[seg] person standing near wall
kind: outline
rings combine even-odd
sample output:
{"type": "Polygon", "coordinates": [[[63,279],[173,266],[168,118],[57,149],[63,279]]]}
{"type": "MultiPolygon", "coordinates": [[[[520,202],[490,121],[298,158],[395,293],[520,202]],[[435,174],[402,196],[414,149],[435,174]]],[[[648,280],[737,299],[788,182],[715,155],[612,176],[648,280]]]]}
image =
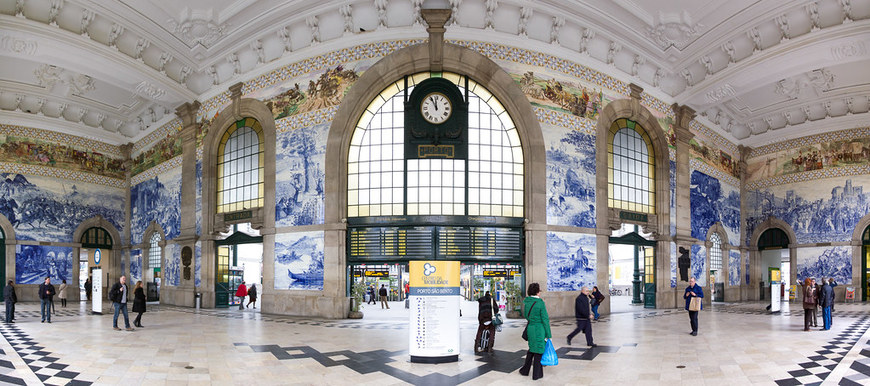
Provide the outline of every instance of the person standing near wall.
{"type": "Polygon", "coordinates": [[[9,280],[4,290],[4,301],[6,309],[5,321],[7,324],[14,323],[14,319],[15,303],[17,303],[17,297],[14,288],[12,280],[9,280]]]}
{"type": "Polygon", "coordinates": [[[700,285],[696,285],[696,278],[690,278],[689,285],[684,292],[685,308],[689,313],[690,323],[692,329],[691,336],[697,336],[698,330],[698,314],[700,310],[696,311],[690,310],[690,304],[693,297],[703,298],[704,294],[700,285]]]}
{"type": "Polygon", "coordinates": [[[382,310],[385,306],[387,310],[390,308],[387,302],[387,298],[388,292],[384,284],[382,284],[381,288],[380,288],[378,293],[379,295],[382,308],[382,310]]]}
{"type": "Polygon", "coordinates": [[[67,300],[67,296],[66,292],[67,288],[67,284],[66,280],[63,280],[61,286],[60,284],[58,296],[61,300],[62,307],[65,308],[66,306],[67,300]]]}
{"type": "Polygon", "coordinates": [[[109,292],[109,298],[113,303],[114,308],[113,327],[116,330],[121,330],[118,326],[118,319],[119,313],[123,313],[125,325],[127,331],[132,331],[134,330],[130,325],[127,309],[128,288],[126,284],[126,277],[121,275],[118,282],[113,285],[109,292]]]}
{"type": "Polygon", "coordinates": [[[814,299],[814,303],[813,301],[814,306],[812,310],[812,323],[813,327],[818,327],[817,323],[818,321],[818,313],[819,299],[820,289],[815,279],[811,279],[812,293],[814,299]]]}
{"type": "Polygon", "coordinates": [[[594,317],[594,321],[598,321],[600,315],[598,311],[599,308],[605,298],[605,297],[599,290],[597,286],[593,286],[592,298],[592,310],[594,317]]]}
{"type": "Polygon", "coordinates": [[[88,301],[90,301],[92,296],[92,282],[90,277],[88,277],[85,282],[84,285],[86,293],[86,297],[88,301]]]}
{"type": "Polygon", "coordinates": [[[802,300],[804,311],[804,331],[810,331],[810,327],[812,323],[813,313],[816,307],[813,287],[812,285],[812,281],[810,278],[806,278],[804,283],[803,292],[803,302],[802,300]]]}
{"type": "Polygon", "coordinates": [[[50,282],[50,277],[46,277],[43,284],[39,285],[39,297],[41,300],[41,321],[43,324],[46,320],[51,324],[51,311],[50,309],[52,302],[53,297],[56,293],[54,286],[50,282]]]}
{"type": "Polygon", "coordinates": [[[142,280],[136,282],[136,286],[134,292],[134,300],[132,310],[133,312],[138,314],[134,321],[134,326],[141,328],[145,327],[141,323],[142,314],[146,312],[146,297],[145,295],[142,280]]]}

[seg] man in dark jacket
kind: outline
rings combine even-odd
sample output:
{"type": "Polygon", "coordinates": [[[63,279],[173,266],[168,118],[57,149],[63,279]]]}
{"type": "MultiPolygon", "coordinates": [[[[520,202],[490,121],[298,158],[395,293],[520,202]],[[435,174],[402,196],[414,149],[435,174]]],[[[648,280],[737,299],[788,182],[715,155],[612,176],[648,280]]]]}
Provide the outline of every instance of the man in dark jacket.
{"type": "MultiPolygon", "coordinates": [[[[689,282],[689,286],[685,290],[684,294],[685,304],[685,309],[689,312],[690,322],[692,330],[691,335],[693,336],[697,336],[698,328],[698,311],[693,311],[689,310],[690,302],[693,297],[704,298],[703,290],[700,285],[696,285],[696,279],[692,277],[689,282]]],[[[703,307],[701,304],[701,309],[703,307]]]]}
{"type": "Polygon", "coordinates": [[[17,297],[14,288],[12,280],[9,280],[4,290],[4,300],[6,308],[5,323],[14,323],[14,318],[15,304],[17,301],[17,297]]]}
{"type": "Polygon", "coordinates": [[[834,293],[833,289],[828,282],[822,281],[823,285],[820,292],[819,299],[820,306],[822,307],[823,319],[823,327],[822,331],[826,331],[830,329],[831,325],[831,307],[833,303],[834,299],[834,293]]]}
{"type": "Polygon", "coordinates": [[[42,322],[44,323],[47,318],[48,323],[51,323],[51,314],[50,309],[53,298],[56,292],[54,286],[50,282],[50,277],[46,277],[43,284],[39,285],[39,297],[41,300],[41,312],[42,322]]]}
{"type": "Polygon", "coordinates": [[[387,310],[390,308],[388,304],[387,299],[388,292],[383,283],[378,293],[379,295],[382,308],[382,310],[385,306],[387,310]]]}
{"type": "Polygon", "coordinates": [[[591,315],[590,296],[586,287],[581,287],[581,294],[576,297],[575,302],[575,315],[577,323],[577,328],[567,336],[567,342],[569,346],[573,338],[582,331],[585,334],[587,346],[592,347],[598,347],[593,342],[591,327],[591,315]]]}
{"type": "Polygon", "coordinates": [[[125,325],[127,331],[131,331],[135,330],[131,326],[129,320],[127,308],[128,288],[126,285],[126,277],[122,275],[119,279],[119,282],[114,284],[109,293],[109,297],[113,304],[114,309],[113,324],[114,330],[121,330],[118,326],[118,319],[119,313],[123,313],[125,325]]]}
{"type": "Polygon", "coordinates": [[[495,330],[495,326],[493,322],[493,300],[489,291],[486,291],[484,296],[478,299],[479,307],[478,319],[479,324],[474,345],[474,353],[480,353],[480,342],[483,335],[484,331],[489,331],[489,336],[487,344],[482,351],[493,352],[495,330]]]}

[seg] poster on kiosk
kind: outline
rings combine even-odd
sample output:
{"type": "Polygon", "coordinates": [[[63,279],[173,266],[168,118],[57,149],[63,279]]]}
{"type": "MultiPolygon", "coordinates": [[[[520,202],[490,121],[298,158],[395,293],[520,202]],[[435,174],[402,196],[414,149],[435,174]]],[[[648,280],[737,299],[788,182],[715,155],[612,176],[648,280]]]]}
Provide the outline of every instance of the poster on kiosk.
{"type": "Polygon", "coordinates": [[[456,261],[411,261],[409,265],[410,283],[410,317],[409,350],[412,363],[435,363],[456,362],[460,351],[459,318],[460,296],[460,263],[456,261]]]}
{"type": "Polygon", "coordinates": [[[773,313],[781,311],[781,273],[780,269],[776,268],[769,268],[769,278],[771,293],[771,305],[770,309],[773,313]]]}

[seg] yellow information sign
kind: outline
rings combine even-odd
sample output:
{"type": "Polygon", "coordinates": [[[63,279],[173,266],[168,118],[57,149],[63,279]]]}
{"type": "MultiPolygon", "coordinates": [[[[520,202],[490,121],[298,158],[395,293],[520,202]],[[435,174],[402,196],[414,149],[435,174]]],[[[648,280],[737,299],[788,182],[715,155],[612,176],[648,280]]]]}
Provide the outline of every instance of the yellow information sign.
{"type": "Polygon", "coordinates": [[[411,261],[409,264],[411,295],[435,296],[440,295],[458,295],[460,284],[460,263],[457,261],[411,261]],[[449,288],[457,293],[446,293],[451,291],[438,290],[436,291],[429,290],[434,288],[443,289],[449,288]],[[418,293],[414,292],[416,287],[418,293]]]}

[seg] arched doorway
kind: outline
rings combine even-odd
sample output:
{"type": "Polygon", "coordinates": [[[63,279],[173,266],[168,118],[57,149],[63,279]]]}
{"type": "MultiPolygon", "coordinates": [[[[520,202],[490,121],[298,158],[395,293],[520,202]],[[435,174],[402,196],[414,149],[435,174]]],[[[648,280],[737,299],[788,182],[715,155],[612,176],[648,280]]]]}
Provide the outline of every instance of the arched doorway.
{"type": "Polygon", "coordinates": [[[862,237],[862,269],[861,273],[862,287],[862,301],[866,301],[870,300],[870,283],[870,225],[864,231],[862,237]]]}
{"type": "Polygon", "coordinates": [[[263,237],[247,223],[233,225],[230,232],[222,235],[227,237],[215,241],[216,255],[215,308],[227,308],[239,305],[239,299],[235,298],[234,294],[243,280],[249,289],[251,284],[257,284],[262,294],[263,237]]]}
{"type": "Polygon", "coordinates": [[[770,300],[770,278],[768,273],[770,268],[775,268],[780,269],[782,278],[780,298],[783,299],[787,294],[786,290],[791,283],[795,274],[792,270],[792,264],[791,253],[789,248],[790,240],[785,231],[779,228],[769,228],[762,233],[758,240],[758,248],[760,255],[759,263],[760,265],[760,276],[759,280],[760,288],[760,300],[770,300]]]}
{"type": "Polygon", "coordinates": [[[84,231],[80,239],[81,246],[79,256],[79,285],[81,289],[88,277],[92,277],[92,272],[96,269],[102,269],[102,280],[103,294],[108,294],[108,289],[111,285],[111,280],[117,280],[116,273],[111,269],[116,265],[112,260],[114,256],[112,252],[114,242],[110,234],[106,229],[99,227],[90,227],[84,231]]]}

